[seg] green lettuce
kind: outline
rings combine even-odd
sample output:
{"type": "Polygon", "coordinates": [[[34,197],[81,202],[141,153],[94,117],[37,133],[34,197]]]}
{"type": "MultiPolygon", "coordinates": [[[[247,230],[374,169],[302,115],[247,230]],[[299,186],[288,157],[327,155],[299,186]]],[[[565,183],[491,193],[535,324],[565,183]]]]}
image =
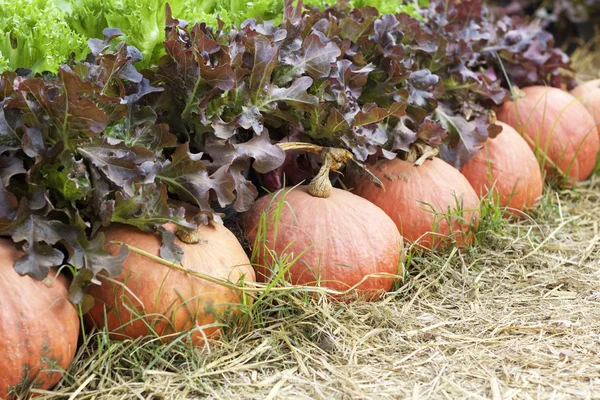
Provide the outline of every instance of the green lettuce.
{"type": "Polygon", "coordinates": [[[368,6],[376,8],[380,14],[385,14],[406,13],[415,18],[422,19],[418,9],[429,6],[429,0],[348,0],[305,0],[304,3],[311,6],[315,6],[324,9],[325,7],[337,5],[346,5],[350,8],[360,8],[368,6]]]}
{"type": "Polygon", "coordinates": [[[198,1],[178,0],[54,0],[56,5],[68,16],[67,21],[71,29],[88,38],[101,37],[103,29],[107,27],[120,29],[124,35],[119,39],[124,41],[140,50],[144,58],[136,67],[141,68],[146,68],[157,62],[164,53],[165,6],[168,3],[175,18],[184,20],[190,24],[203,22],[210,26],[217,27],[217,16],[228,27],[241,24],[245,20],[249,18],[276,19],[280,20],[283,12],[283,0],[259,0],[251,1],[229,0],[202,0],[198,1]]]}
{"type": "Polygon", "coordinates": [[[69,59],[70,54],[74,52],[77,58],[87,53],[86,37],[73,30],[65,20],[65,15],[55,4],[52,0],[0,0],[0,72],[6,69],[29,68],[36,72],[49,71],[56,71],[59,65],[69,59]]]}
{"type": "MultiPolygon", "coordinates": [[[[87,55],[86,41],[91,38],[102,38],[104,29],[108,27],[121,29],[123,36],[118,38],[139,49],[144,59],[135,67],[147,68],[155,64],[164,53],[165,6],[168,2],[172,10],[172,15],[191,24],[203,22],[216,28],[219,18],[226,27],[238,26],[247,19],[251,18],[281,22],[284,0],[200,0],[196,1],[182,0],[0,0],[0,70],[22,67],[30,68],[35,72],[49,70],[53,72],[74,53],[77,61],[87,55]]],[[[381,14],[405,12],[418,18],[418,7],[426,4],[428,0],[349,0],[349,7],[375,6],[381,14]]],[[[308,0],[306,4],[323,8],[336,2],[336,0],[308,0]]]]}
{"type": "Polygon", "coordinates": [[[104,2],[96,0],[54,0],[57,7],[64,12],[66,23],[75,31],[87,38],[103,38],[103,29],[107,28],[106,14],[108,2],[104,2]]]}
{"type": "Polygon", "coordinates": [[[84,58],[88,51],[86,43],[89,38],[101,38],[106,27],[119,28],[124,34],[120,39],[141,50],[144,60],[136,66],[145,69],[157,61],[164,53],[165,6],[168,2],[174,16],[191,24],[203,22],[210,26],[217,26],[217,18],[221,19],[227,27],[240,24],[248,18],[274,19],[280,21],[283,10],[283,0],[259,0],[251,1],[229,0],[203,0],[197,1],[177,0],[0,0],[0,71],[22,67],[31,69],[35,72],[50,71],[55,72],[60,64],[67,61],[73,52],[77,60],[84,58]]]}

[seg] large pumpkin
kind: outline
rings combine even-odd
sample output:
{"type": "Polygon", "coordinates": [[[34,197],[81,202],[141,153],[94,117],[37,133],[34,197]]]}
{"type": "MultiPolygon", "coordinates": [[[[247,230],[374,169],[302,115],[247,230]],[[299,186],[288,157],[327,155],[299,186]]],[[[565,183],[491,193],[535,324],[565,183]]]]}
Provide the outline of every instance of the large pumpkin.
{"type": "Polygon", "coordinates": [[[556,88],[536,86],[523,89],[523,96],[513,101],[506,102],[497,112],[498,119],[513,127],[518,133],[524,137],[529,145],[535,152],[538,160],[548,173],[548,176],[557,176],[569,184],[587,179],[595,166],[598,152],[600,147],[599,139],[593,118],[584,106],[571,94],[556,88]]]}
{"type": "Polygon", "coordinates": [[[76,351],[80,325],[77,311],[68,299],[68,283],[62,275],[57,276],[53,270],[45,281],[38,281],[28,276],[22,276],[15,272],[14,264],[22,255],[10,240],[0,238],[0,395],[0,399],[11,399],[24,395],[29,388],[50,389],[62,378],[61,370],[67,370],[72,362],[76,351]]]}
{"type": "Polygon", "coordinates": [[[449,238],[455,239],[457,244],[461,246],[471,242],[472,236],[468,231],[472,223],[476,223],[479,207],[479,199],[470,184],[460,172],[439,158],[428,159],[421,165],[417,166],[412,163],[397,158],[392,160],[380,160],[369,170],[385,184],[385,192],[369,181],[352,176],[347,184],[354,186],[354,193],[372,202],[388,214],[396,224],[403,238],[427,248],[442,248],[451,242],[449,238]]]}
{"type": "Polygon", "coordinates": [[[571,92],[572,95],[579,99],[582,103],[592,115],[594,118],[599,135],[600,135],[600,79],[589,81],[574,88],[571,92]]]}
{"type": "Polygon", "coordinates": [[[499,198],[499,206],[521,211],[531,208],[542,194],[543,188],[543,180],[540,168],[533,152],[525,141],[513,128],[499,121],[497,124],[503,127],[502,133],[495,138],[487,140],[483,148],[478,151],[472,159],[461,168],[461,172],[471,184],[479,196],[486,196],[492,188],[499,198]]]}
{"type": "Polygon", "coordinates": [[[358,284],[346,299],[351,299],[357,295],[366,300],[373,300],[391,289],[395,276],[402,274],[403,240],[392,220],[380,209],[364,199],[344,190],[332,188],[327,197],[320,197],[310,193],[307,185],[261,197],[244,216],[244,225],[251,243],[255,243],[262,215],[266,215],[266,224],[260,231],[259,248],[254,251],[259,255],[255,261],[259,280],[267,281],[277,262],[271,255],[273,251],[280,259],[289,256],[288,260],[297,259],[290,267],[286,277],[289,282],[300,285],[316,285],[344,292],[358,284]],[[282,197],[285,202],[278,215],[276,210],[282,197]]]}
{"type": "Polygon", "coordinates": [[[391,219],[380,209],[369,202],[344,190],[333,188],[329,179],[330,170],[336,171],[353,158],[350,152],[342,149],[328,148],[302,143],[285,143],[279,145],[285,150],[297,149],[310,151],[320,155],[324,163],[319,172],[308,185],[283,190],[260,198],[244,216],[243,223],[249,238],[254,245],[255,263],[260,281],[269,281],[278,268],[285,268],[285,278],[293,284],[318,286],[344,292],[348,295],[332,295],[337,299],[348,301],[358,296],[366,300],[374,300],[391,289],[395,278],[402,273],[404,256],[403,239],[391,219]]]}
{"type": "MultiPolygon", "coordinates": [[[[90,285],[88,292],[95,298],[95,305],[86,316],[86,321],[101,328],[106,327],[112,339],[134,338],[157,334],[165,341],[173,340],[183,332],[191,331],[191,342],[198,345],[203,344],[206,338],[214,338],[221,334],[219,323],[231,321],[238,315],[243,302],[243,293],[238,289],[211,282],[179,270],[175,270],[143,255],[131,251],[125,260],[123,273],[112,281],[100,276],[101,285],[90,285]]],[[[195,235],[196,239],[185,243],[175,237],[175,243],[185,250],[181,264],[184,268],[235,284],[255,282],[255,274],[247,256],[234,234],[221,224],[212,222],[208,225],[200,225],[195,235]]],[[[107,250],[115,255],[120,247],[110,242],[115,241],[122,242],[158,257],[161,242],[159,234],[145,233],[134,227],[118,224],[114,224],[104,231],[107,250]]],[[[165,229],[175,232],[173,224],[166,224],[165,229]]]]}

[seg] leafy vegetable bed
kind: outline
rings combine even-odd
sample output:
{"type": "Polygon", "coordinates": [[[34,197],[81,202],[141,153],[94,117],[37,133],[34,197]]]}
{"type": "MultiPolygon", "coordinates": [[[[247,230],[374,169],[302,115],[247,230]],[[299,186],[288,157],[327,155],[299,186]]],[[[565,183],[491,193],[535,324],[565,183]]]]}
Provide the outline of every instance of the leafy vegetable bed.
{"type": "Polygon", "coordinates": [[[29,1],[21,9],[7,3],[0,16],[0,132],[0,230],[5,274],[26,285],[36,307],[24,314],[13,297],[5,315],[18,321],[16,330],[0,331],[1,337],[18,336],[22,342],[0,341],[0,355],[9,355],[18,346],[32,350],[13,358],[12,374],[0,380],[0,398],[25,393],[30,387],[50,389],[62,376],[49,368],[67,369],[73,358],[79,321],[86,332],[103,329],[114,341],[155,335],[164,343],[210,344],[227,328],[249,330],[270,293],[325,295],[347,302],[378,299],[401,284],[417,252],[476,252],[480,234],[503,218],[522,219],[540,202],[544,177],[552,187],[572,187],[592,175],[600,147],[594,85],[577,87],[579,99],[566,92],[577,86],[568,56],[555,46],[553,37],[535,22],[491,13],[479,0],[382,3],[379,9],[358,2],[327,7],[320,3],[255,1],[249,9],[241,4],[116,1],[106,3],[29,1]],[[58,333],[72,338],[63,344],[33,343],[25,333],[38,330],[49,337],[58,333]],[[35,317],[49,308],[64,325],[52,327],[35,317]]]}

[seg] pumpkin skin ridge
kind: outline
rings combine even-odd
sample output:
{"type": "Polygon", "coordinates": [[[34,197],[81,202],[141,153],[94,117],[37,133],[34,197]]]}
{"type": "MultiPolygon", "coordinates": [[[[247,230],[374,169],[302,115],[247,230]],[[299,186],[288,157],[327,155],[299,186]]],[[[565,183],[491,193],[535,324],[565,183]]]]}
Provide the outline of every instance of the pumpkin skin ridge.
{"type": "MultiPolygon", "coordinates": [[[[132,297],[122,288],[101,277],[102,285],[90,286],[88,292],[98,301],[85,317],[87,326],[104,327],[104,307],[107,307],[107,326],[111,338],[119,340],[150,335],[153,330],[167,343],[180,334],[191,330],[191,342],[196,345],[203,345],[206,339],[219,337],[221,329],[217,326],[205,327],[201,331],[193,329],[196,325],[200,327],[218,322],[214,316],[230,318],[239,312],[234,305],[241,303],[241,295],[238,291],[194,277],[183,271],[177,271],[131,251],[124,263],[124,272],[115,280],[126,281],[127,286],[137,297],[132,297]],[[134,315],[125,309],[124,304],[137,306],[140,315],[134,315]],[[152,287],[156,287],[156,292],[149,292],[152,287]]],[[[212,223],[207,226],[199,226],[200,236],[208,238],[196,244],[185,244],[175,237],[175,243],[184,249],[184,257],[181,264],[186,268],[236,283],[244,274],[244,282],[251,283],[255,281],[255,274],[246,255],[234,234],[220,224],[212,223]],[[240,247],[235,249],[232,245],[240,247]]],[[[107,243],[111,240],[121,241],[157,256],[161,243],[158,235],[145,233],[127,225],[113,224],[105,231],[106,247],[111,254],[117,254],[119,246],[107,243]]],[[[171,223],[164,226],[173,233],[176,228],[171,223]]]]}
{"type": "MultiPolygon", "coordinates": [[[[497,179],[493,180],[487,180],[485,189],[482,188],[481,192],[476,191],[476,193],[481,193],[480,196],[484,196],[488,193],[490,188],[494,187],[495,188],[502,187],[506,187],[498,177],[497,179]]],[[[516,185],[507,190],[511,192],[511,200],[517,197],[522,197],[524,192],[517,191],[518,186],[516,185]]],[[[501,174],[507,172],[506,169],[496,167],[494,162],[490,162],[490,167],[493,173],[501,174]]],[[[487,168],[488,164],[485,160],[481,160],[477,159],[475,163],[482,166],[482,168],[487,168]]],[[[501,195],[502,201],[501,206],[506,207],[504,206],[514,208],[505,203],[508,201],[508,197],[504,195],[501,195]]],[[[525,195],[528,201],[533,198],[528,194],[532,191],[528,191],[525,195]]],[[[518,180],[517,184],[520,182],[518,180]]]]}
{"type": "MultiPolygon", "coordinates": [[[[377,272],[397,275],[400,262],[403,258],[403,241],[392,221],[381,211],[363,199],[343,190],[334,188],[329,198],[318,198],[308,194],[306,186],[300,186],[293,189],[286,189],[286,200],[291,205],[299,223],[295,222],[288,207],[284,206],[279,225],[277,241],[273,244],[273,214],[269,212],[269,224],[266,236],[268,242],[267,246],[281,256],[289,243],[294,242],[285,253],[294,252],[295,258],[309,246],[313,245],[300,259],[291,266],[285,279],[297,285],[314,285],[316,280],[315,275],[321,279],[321,286],[337,290],[344,291],[358,283],[363,277],[377,272]],[[366,214],[371,217],[390,221],[382,228],[382,232],[374,232],[371,225],[360,217],[366,214]],[[362,232],[369,232],[366,242],[380,244],[385,251],[373,251],[361,238],[362,232]],[[314,273],[306,268],[307,263],[313,269],[314,273]],[[339,280],[336,276],[342,276],[345,281],[339,280]]],[[[257,233],[257,226],[262,212],[266,211],[272,196],[267,195],[259,199],[251,209],[245,213],[243,223],[247,233],[252,243],[257,233]]],[[[391,288],[394,279],[390,277],[368,277],[357,289],[358,295],[373,299],[391,288]]],[[[271,262],[261,251],[256,263],[259,277],[269,270],[271,262]]]]}
{"type": "MultiPolygon", "coordinates": [[[[445,235],[449,233],[443,227],[440,231],[440,226],[436,227],[433,226],[437,217],[431,208],[437,212],[441,212],[440,209],[443,209],[439,197],[426,201],[427,204],[417,202],[416,208],[431,215],[432,220],[432,224],[427,224],[426,219],[417,219],[408,229],[424,231],[424,235],[414,239],[415,242],[427,241],[427,237],[433,237],[437,234],[445,235]]],[[[423,188],[423,183],[426,181],[435,181],[437,176],[433,175],[429,169],[422,169],[417,167],[412,170],[409,173],[411,177],[415,174],[416,178],[412,181],[418,185],[418,193],[422,192],[423,188]]],[[[399,186],[394,186],[395,195],[400,195],[407,201],[411,201],[409,194],[413,191],[405,191],[399,186]]],[[[397,212],[396,214],[400,224],[403,224],[401,213],[397,212]]]]}
{"type": "MultiPolygon", "coordinates": [[[[437,226],[432,232],[435,239],[436,234],[455,236],[456,230],[451,228],[444,219],[440,220],[436,220],[440,216],[433,215],[434,221],[437,226]]],[[[427,169],[416,167],[417,174],[420,175],[424,172],[428,178],[434,181],[439,181],[440,178],[444,178],[438,168],[434,169],[431,168],[427,169]]],[[[436,212],[444,214],[447,211],[447,207],[441,203],[440,197],[436,197],[434,201],[428,203],[433,205],[436,212]]],[[[460,204],[464,206],[464,192],[461,194],[457,193],[453,188],[445,187],[449,191],[448,195],[454,199],[456,197],[460,204]]],[[[451,212],[455,212],[456,199],[451,205],[451,212]]],[[[441,166],[440,162],[445,163],[441,159],[435,158],[435,163],[441,166]]],[[[419,186],[422,190],[424,181],[423,179],[419,179],[419,186]]],[[[460,182],[464,187],[464,189],[473,188],[469,185],[465,185],[464,182],[460,182]]],[[[453,225],[457,225],[457,221],[453,220],[453,225]]],[[[444,240],[441,238],[436,238],[437,241],[444,240]]],[[[451,167],[453,172],[458,170],[451,167]]],[[[454,174],[455,178],[461,174],[454,174]]],[[[429,206],[423,205],[421,207],[427,207],[429,206]]],[[[432,213],[429,209],[428,212],[432,213]]],[[[471,209],[468,206],[467,209],[471,209]]]]}
{"type": "MultiPolygon", "coordinates": [[[[348,266],[334,262],[332,268],[336,274],[347,271],[348,266]]],[[[358,235],[352,235],[351,240],[355,249],[360,249],[363,244],[358,235]]],[[[366,237],[373,234],[371,226],[363,225],[359,225],[358,227],[366,237]]],[[[373,272],[363,269],[363,265],[350,265],[349,268],[356,268],[360,274],[368,275],[373,272]]],[[[352,207],[351,214],[358,215],[363,211],[355,204],[351,203],[346,206],[352,207]]],[[[372,259],[378,265],[387,262],[386,257],[378,253],[379,257],[374,260],[372,259]]],[[[336,254],[336,258],[342,257],[341,251],[343,250],[334,248],[336,254]]],[[[325,207],[334,208],[333,204],[329,203],[325,207]]],[[[336,221],[334,220],[327,224],[327,226],[331,226],[336,221]]],[[[398,273],[398,266],[396,263],[396,272],[388,272],[391,273],[398,273]]],[[[335,219],[333,211],[329,215],[335,219]]],[[[345,233],[340,230],[339,232],[340,236],[345,233]]],[[[396,252],[400,252],[400,243],[396,252]]],[[[364,235],[360,235],[361,238],[364,235]]]]}
{"type": "MultiPolygon", "coordinates": [[[[524,138],[532,150],[536,153],[536,145],[541,150],[547,149],[546,154],[563,172],[569,171],[568,185],[588,178],[594,168],[597,155],[600,149],[600,142],[592,115],[587,110],[574,96],[559,89],[540,86],[535,86],[522,89],[526,97],[504,103],[497,111],[497,119],[511,126],[524,138]],[[517,106],[520,111],[517,119],[517,106]]],[[[544,167],[549,176],[557,175],[553,167],[546,162],[544,167]]]]}
{"type": "MultiPolygon", "coordinates": [[[[332,222],[336,222],[334,214],[330,208],[335,207],[332,203],[320,198],[312,197],[306,204],[305,208],[312,208],[307,206],[311,203],[316,203],[320,206],[313,207],[319,210],[323,209],[324,211],[319,213],[319,218],[316,219],[324,222],[323,225],[328,226],[332,226],[332,222]],[[322,217],[324,213],[325,217],[322,217]]],[[[331,272],[324,275],[335,275],[339,272],[346,272],[347,265],[346,267],[341,263],[333,262],[331,266],[329,267],[331,272]]],[[[343,256],[340,249],[333,248],[329,255],[333,255],[333,258],[338,259],[343,256]]],[[[348,266],[351,268],[355,268],[359,273],[363,274],[369,271],[363,271],[363,265],[355,265],[357,264],[348,266]]],[[[341,236],[344,233],[337,230],[330,233],[329,237],[333,238],[341,236]]],[[[341,285],[337,285],[339,290],[343,290],[347,289],[342,283],[341,285]]],[[[351,236],[350,240],[355,244],[363,244],[361,243],[356,243],[353,239],[357,236],[351,236]]],[[[301,283],[305,284],[309,283],[310,279],[305,280],[301,283]]],[[[363,226],[358,226],[364,231],[363,226]]],[[[352,206],[352,204],[348,204],[348,208],[352,206]]],[[[369,228],[368,232],[370,235],[371,231],[369,228]]],[[[319,269],[323,266],[322,265],[319,265],[319,269]]],[[[320,260],[322,264],[324,260],[320,260]]],[[[355,246],[351,247],[360,248],[355,246]]],[[[318,243],[312,242],[316,244],[318,243]]]]}
{"type": "Polygon", "coordinates": [[[446,218],[435,215],[428,206],[417,200],[422,200],[432,206],[437,213],[447,214],[447,207],[442,206],[449,203],[453,211],[456,206],[454,193],[457,189],[461,193],[457,193],[467,219],[472,220],[478,216],[479,200],[475,192],[464,176],[456,169],[438,158],[428,159],[420,166],[415,166],[408,162],[396,158],[391,160],[380,160],[369,170],[385,184],[386,192],[380,194],[378,188],[371,182],[352,174],[348,176],[348,184],[354,186],[354,193],[369,200],[386,212],[396,224],[404,238],[410,242],[429,249],[446,247],[450,243],[449,236],[456,240],[459,247],[471,243],[472,235],[466,233],[468,225],[458,221],[456,217],[451,216],[452,232],[446,218]],[[439,186],[434,188],[429,182],[439,186]],[[427,193],[425,197],[417,194],[427,193]],[[414,213],[421,217],[413,217],[414,213]],[[437,221],[437,228],[433,225],[437,221]]]}
{"type": "Polygon", "coordinates": [[[3,261],[3,278],[0,284],[3,297],[10,300],[17,299],[28,299],[19,304],[12,301],[4,301],[0,303],[0,357],[3,371],[0,375],[0,398],[10,400],[30,387],[46,390],[50,389],[62,379],[62,374],[55,370],[68,370],[76,354],[80,327],[80,322],[77,310],[69,301],[68,280],[62,275],[56,276],[56,270],[51,270],[47,279],[52,279],[50,287],[42,281],[38,281],[28,276],[20,276],[14,269],[13,264],[23,253],[15,248],[13,242],[0,237],[0,257],[3,261]],[[61,341],[52,341],[56,337],[61,341]]]}
{"type": "MultiPolygon", "coordinates": [[[[289,212],[292,216],[292,221],[297,221],[297,216],[304,213],[305,209],[309,206],[308,202],[297,204],[292,208],[291,204],[287,200],[287,195],[292,191],[288,188],[284,194],[279,191],[275,192],[278,197],[273,201],[272,208],[276,208],[279,201],[280,201],[279,196],[285,195],[282,213],[283,212],[289,212]]],[[[261,282],[266,282],[269,274],[268,268],[265,268],[263,257],[260,257],[261,262],[254,266],[257,273],[257,280],[261,282]]],[[[299,230],[299,234],[308,236],[311,241],[309,233],[299,228],[296,223],[289,223],[286,221],[282,222],[280,219],[279,224],[279,232],[282,228],[295,229],[299,230]]],[[[282,240],[278,237],[273,237],[270,235],[266,237],[265,243],[269,249],[273,249],[274,247],[278,247],[278,243],[282,240]]],[[[254,238],[257,233],[257,226],[253,226],[251,244],[253,248],[255,244],[254,238]]],[[[271,225],[271,218],[274,214],[270,213],[267,217],[267,231],[271,225]]],[[[309,277],[309,280],[314,280],[315,276],[310,274],[310,271],[306,271],[309,277]]],[[[298,256],[300,254],[294,254],[294,258],[298,256]]],[[[301,282],[308,282],[299,278],[301,282]]],[[[270,198],[268,202],[272,202],[270,198]]],[[[300,259],[298,262],[302,262],[300,259]]],[[[281,254],[276,255],[281,256],[281,254]]]]}
{"type": "MultiPolygon", "coordinates": [[[[518,191],[518,184],[522,181],[518,180],[517,179],[516,185],[512,185],[510,190],[512,198],[516,196],[520,196],[524,193],[522,191],[518,191]]],[[[509,172],[506,168],[502,168],[502,166],[498,167],[498,163],[492,161],[491,166],[492,172],[503,173],[509,172]]],[[[498,179],[494,180],[496,181],[490,182],[490,184],[495,186],[496,187],[503,184],[502,180],[498,179]]],[[[528,199],[530,197],[529,193],[525,193],[528,199]]],[[[488,165],[484,161],[484,165],[488,165]]]]}
{"type": "Polygon", "coordinates": [[[524,211],[534,207],[537,201],[541,197],[543,190],[543,180],[540,168],[533,152],[525,140],[510,126],[502,122],[497,122],[503,129],[499,136],[486,142],[483,148],[478,151],[472,159],[461,168],[461,172],[469,181],[479,196],[486,196],[489,192],[491,187],[494,187],[494,192],[500,195],[499,201],[500,207],[507,207],[507,211],[512,215],[524,215],[520,211],[524,211]],[[490,166],[491,176],[488,175],[488,161],[490,166]],[[520,176],[515,178],[516,173],[520,176]]]}

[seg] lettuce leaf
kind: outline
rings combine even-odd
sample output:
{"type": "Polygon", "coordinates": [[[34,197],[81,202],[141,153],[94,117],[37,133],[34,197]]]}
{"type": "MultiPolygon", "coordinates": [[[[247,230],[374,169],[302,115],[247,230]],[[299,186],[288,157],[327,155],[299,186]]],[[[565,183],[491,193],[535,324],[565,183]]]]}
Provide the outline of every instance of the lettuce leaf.
{"type": "Polygon", "coordinates": [[[163,43],[165,39],[164,31],[165,23],[165,5],[169,4],[174,16],[192,25],[196,23],[204,23],[208,26],[217,27],[219,18],[223,23],[225,27],[237,26],[249,18],[280,19],[283,12],[283,2],[279,0],[261,0],[251,1],[229,0],[201,0],[193,2],[182,0],[54,0],[56,5],[68,16],[67,21],[71,29],[88,38],[101,37],[103,29],[108,27],[120,29],[124,34],[119,39],[140,50],[144,58],[136,67],[141,68],[146,68],[156,63],[161,56],[165,54],[163,43]]]}
{"type": "Polygon", "coordinates": [[[333,6],[337,6],[341,8],[347,7],[351,9],[354,8],[373,7],[377,9],[380,14],[386,14],[405,13],[414,18],[422,19],[419,11],[421,8],[429,6],[429,0],[349,0],[351,1],[343,0],[316,0],[307,0],[303,2],[310,6],[315,6],[321,9],[333,6]]]}
{"type": "Polygon", "coordinates": [[[86,38],[103,38],[103,29],[108,26],[105,16],[107,8],[108,2],[103,2],[95,0],[54,0],[57,7],[64,13],[66,23],[75,31],[86,38]]]}
{"type": "MultiPolygon", "coordinates": [[[[126,248],[117,256],[112,256],[103,248],[104,238],[97,230],[114,222],[128,224],[146,231],[160,231],[163,223],[172,222],[185,229],[193,229],[196,225],[184,219],[184,209],[169,205],[167,186],[158,181],[157,175],[169,166],[165,175],[178,183],[189,176],[200,176],[207,171],[201,159],[187,165],[184,170],[166,158],[178,143],[165,124],[156,124],[157,115],[149,100],[163,89],[154,87],[136,71],[133,62],[139,59],[137,50],[120,41],[112,50],[99,52],[120,34],[118,30],[106,28],[104,41],[90,40],[92,54],[83,62],[70,62],[59,67],[58,74],[33,75],[4,72],[0,77],[0,235],[8,235],[24,254],[15,264],[16,272],[44,279],[51,268],[65,263],[61,248],[69,249],[67,262],[79,270],[70,292],[74,301],[81,299],[82,289],[102,270],[113,276],[120,275],[126,248]]],[[[211,175],[187,183],[186,188],[202,198],[210,198],[210,191],[217,181],[211,175]]],[[[172,238],[163,235],[164,244],[173,256],[177,256],[172,238]]]]}
{"type": "Polygon", "coordinates": [[[77,59],[87,52],[86,37],[72,29],[64,19],[65,13],[51,0],[0,0],[0,72],[7,69],[28,68],[34,72],[55,71],[61,63],[68,61],[70,55],[73,51],[77,59]]]}
{"type": "Polygon", "coordinates": [[[169,2],[174,16],[191,24],[204,23],[212,27],[217,27],[220,19],[226,28],[239,25],[248,18],[280,21],[283,13],[283,2],[279,0],[257,0],[253,1],[229,0],[201,0],[192,2],[184,0],[16,0],[0,0],[0,72],[20,68],[30,68],[34,73],[46,71],[56,72],[60,64],[68,61],[71,53],[75,53],[75,59],[80,60],[87,55],[87,40],[93,38],[102,38],[104,29],[108,27],[120,29],[124,35],[118,39],[140,49],[144,59],[135,66],[141,70],[152,65],[165,53],[164,48],[165,5],[169,2]]]}
{"type": "MultiPolygon", "coordinates": [[[[239,26],[248,19],[273,20],[275,27],[282,21],[284,2],[281,0],[200,0],[196,1],[178,0],[15,0],[0,0],[0,71],[22,67],[32,69],[34,73],[47,70],[55,72],[60,64],[67,61],[71,53],[75,53],[75,59],[80,60],[87,54],[86,40],[92,38],[101,38],[103,30],[108,27],[120,29],[124,34],[119,39],[140,50],[144,59],[135,65],[142,70],[156,64],[165,51],[164,47],[165,5],[169,3],[173,16],[190,24],[203,23],[216,29],[221,21],[225,30],[239,26]]],[[[379,8],[380,14],[405,12],[416,18],[420,18],[419,7],[427,6],[428,0],[352,0],[346,4],[350,8],[368,6],[379,8]]],[[[307,5],[322,8],[336,4],[336,0],[308,0],[307,5]]]]}

